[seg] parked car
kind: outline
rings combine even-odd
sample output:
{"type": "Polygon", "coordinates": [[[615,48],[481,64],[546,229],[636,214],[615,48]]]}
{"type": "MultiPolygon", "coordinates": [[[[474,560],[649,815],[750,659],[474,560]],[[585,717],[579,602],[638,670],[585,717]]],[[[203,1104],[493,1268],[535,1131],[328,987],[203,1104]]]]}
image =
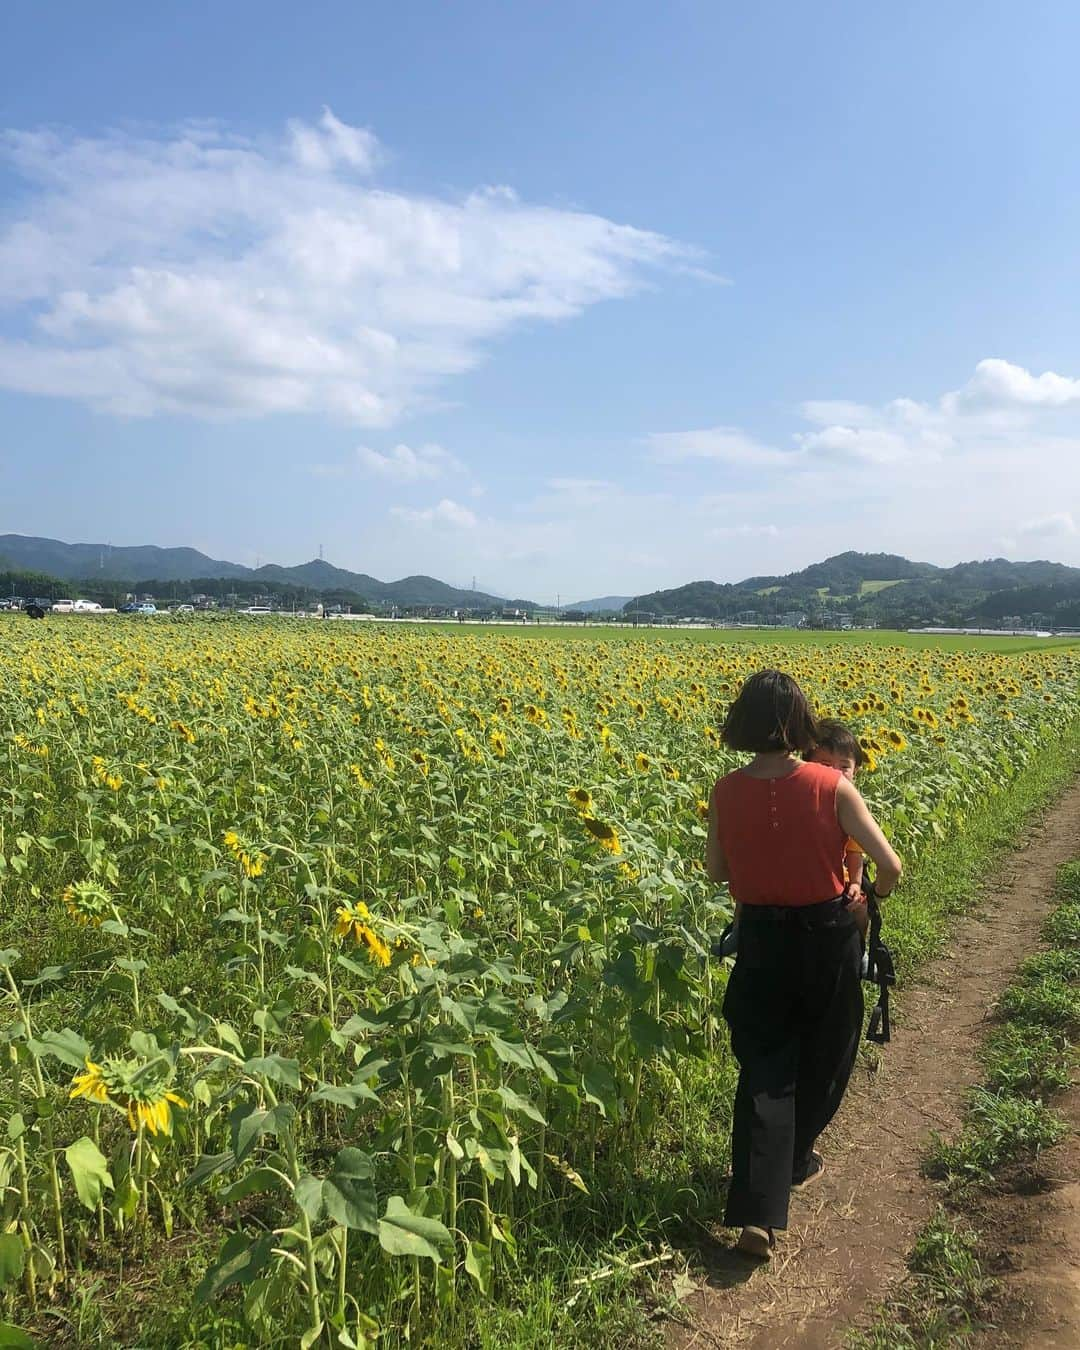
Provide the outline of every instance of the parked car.
{"type": "Polygon", "coordinates": [[[53,602],[52,608],[55,613],[69,613],[74,611],[75,607],[75,602],[67,598],[62,598],[53,602]]]}
{"type": "Polygon", "coordinates": [[[53,607],[53,602],[51,599],[42,597],[32,597],[25,600],[22,607],[25,612],[31,608],[40,609],[46,613],[50,612],[53,607]]]}
{"type": "Polygon", "coordinates": [[[136,606],[135,612],[142,614],[155,614],[158,612],[155,604],[148,602],[144,602],[136,606]]]}
{"type": "Polygon", "coordinates": [[[73,607],[75,612],[99,612],[102,608],[100,603],[84,599],[75,599],[73,607]]]}
{"type": "Polygon", "coordinates": [[[138,612],[140,606],[134,602],[127,602],[118,607],[118,613],[126,614],[138,612]]]}
{"type": "Polygon", "coordinates": [[[190,604],[182,604],[177,607],[176,612],[179,613],[194,613],[195,607],[190,604]]]}

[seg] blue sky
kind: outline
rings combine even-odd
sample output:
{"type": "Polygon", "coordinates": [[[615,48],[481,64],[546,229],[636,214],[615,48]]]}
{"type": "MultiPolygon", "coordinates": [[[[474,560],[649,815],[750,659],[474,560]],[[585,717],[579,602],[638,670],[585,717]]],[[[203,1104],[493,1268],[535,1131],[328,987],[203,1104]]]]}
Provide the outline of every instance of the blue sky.
{"type": "Polygon", "coordinates": [[[93,542],[187,544],[235,561],[297,563],[315,555],[389,579],[414,571],[547,601],[793,569],[847,547],[943,562],[1001,554],[1080,563],[1079,103],[1073,94],[1080,13],[1072,4],[638,3],[285,4],[51,6],[8,0],[0,15],[0,446],[0,530],[93,542]]]}

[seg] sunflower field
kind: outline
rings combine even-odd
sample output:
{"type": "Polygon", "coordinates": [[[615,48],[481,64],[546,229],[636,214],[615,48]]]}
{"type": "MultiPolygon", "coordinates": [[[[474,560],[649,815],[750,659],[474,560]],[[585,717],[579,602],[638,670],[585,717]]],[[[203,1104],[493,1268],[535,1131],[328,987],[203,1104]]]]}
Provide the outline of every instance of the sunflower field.
{"type": "Polygon", "coordinates": [[[703,876],[705,805],[713,779],[736,763],[718,742],[724,709],[747,674],[770,664],[792,671],[827,714],[850,721],[869,756],[859,784],[909,868],[1080,716],[1080,652],[1072,648],[1010,654],[626,640],[572,642],[184,616],[169,620],[0,623],[0,881],[3,1071],[0,1077],[0,1292],[8,1316],[45,1344],[80,1344],[74,1309],[99,1302],[99,1344],[136,1344],[149,1302],[225,1312],[234,1344],[378,1346],[435,1341],[442,1321],[489,1299],[511,1302],[531,1235],[597,1203],[632,1210],[632,1177],[650,1162],[687,1061],[725,1062],[719,1008],[724,969],[706,954],[731,905],[703,876]],[[177,1249],[188,1254],[187,1287],[155,1285],[155,1265],[177,1249]]]}

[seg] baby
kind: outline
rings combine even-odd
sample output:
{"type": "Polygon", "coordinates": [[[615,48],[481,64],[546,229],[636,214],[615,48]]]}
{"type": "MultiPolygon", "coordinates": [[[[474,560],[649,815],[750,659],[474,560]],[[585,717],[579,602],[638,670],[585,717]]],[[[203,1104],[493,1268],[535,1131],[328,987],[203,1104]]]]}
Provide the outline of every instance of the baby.
{"type": "MultiPolygon", "coordinates": [[[[805,755],[805,759],[837,769],[849,780],[853,780],[864,759],[862,748],[853,733],[842,723],[833,719],[824,719],[818,722],[818,741],[814,749],[805,755]]],[[[855,840],[849,837],[845,843],[844,858],[845,894],[864,942],[869,924],[865,897],[862,889],[863,873],[863,852],[855,840]]]]}

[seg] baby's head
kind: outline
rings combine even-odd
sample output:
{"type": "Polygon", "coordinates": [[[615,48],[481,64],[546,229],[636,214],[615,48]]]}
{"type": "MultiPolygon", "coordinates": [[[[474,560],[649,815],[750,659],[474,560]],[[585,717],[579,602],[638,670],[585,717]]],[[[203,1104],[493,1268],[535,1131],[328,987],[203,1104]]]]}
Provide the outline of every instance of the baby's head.
{"type": "Polygon", "coordinates": [[[804,755],[808,761],[820,763],[838,770],[849,780],[853,779],[857,771],[864,761],[864,753],[856,737],[843,723],[833,719],[824,719],[818,722],[818,736],[815,746],[804,755]]]}

